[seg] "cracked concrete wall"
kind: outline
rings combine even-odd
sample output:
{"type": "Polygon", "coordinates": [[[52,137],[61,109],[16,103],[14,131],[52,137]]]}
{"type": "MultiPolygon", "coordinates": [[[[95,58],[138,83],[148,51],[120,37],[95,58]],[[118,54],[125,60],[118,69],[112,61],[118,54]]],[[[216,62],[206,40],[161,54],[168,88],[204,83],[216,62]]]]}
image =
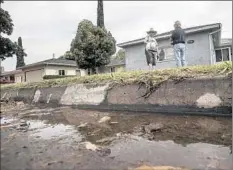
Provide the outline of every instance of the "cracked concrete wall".
{"type": "Polygon", "coordinates": [[[213,112],[223,114],[232,114],[232,78],[214,78],[204,79],[198,78],[200,79],[188,79],[178,83],[171,81],[169,81],[163,84],[147,98],[141,97],[147,89],[144,87],[139,88],[139,84],[123,85],[119,85],[110,89],[108,84],[99,85],[87,84],[79,84],[65,87],[52,87],[33,89],[5,90],[1,91],[1,98],[9,99],[22,100],[26,102],[37,104],[75,105],[80,108],[87,109],[117,110],[122,111],[133,111],[167,113],[171,112],[178,113],[192,113],[213,112]]]}
{"type": "Polygon", "coordinates": [[[211,108],[225,106],[231,106],[232,84],[231,79],[226,79],[221,78],[217,79],[198,79],[194,80],[194,79],[185,80],[182,82],[176,84],[174,81],[169,81],[163,84],[154,92],[146,99],[140,96],[145,92],[145,88],[141,88],[139,91],[139,85],[133,85],[119,86],[113,89],[108,93],[107,98],[109,104],[141,105],[142,104],[152,105],[169,106],[195,106],[201,108],[211,108]]]}
{"type": "Polygon", "coordinates": [[[98,105],[104,101],[108,86],[108,84],[91,88],[86,88],[88,87],[82,84],[76,84],[78,85],[68,86],[66,89],[60,100],[60,104],[67,105],[76,105],[85,104],[98,105]]]}

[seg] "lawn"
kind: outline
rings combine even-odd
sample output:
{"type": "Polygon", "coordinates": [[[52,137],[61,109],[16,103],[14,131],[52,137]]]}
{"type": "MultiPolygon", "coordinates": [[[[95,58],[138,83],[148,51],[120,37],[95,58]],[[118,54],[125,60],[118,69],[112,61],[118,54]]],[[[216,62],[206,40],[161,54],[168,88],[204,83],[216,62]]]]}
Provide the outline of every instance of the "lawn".
{"type": "Polygon", "coordinates": [[[150,71],[137,71],[121,72],[110,74],[112,73],[104,74],[98,74],[89,76],[75,77],[68,77],[64,78],[56,79],[45,80],[40,82],[26,83],[20,83],[1,85],[1,89],[17,89],[21,88],[46,87],[56,87],[69,85],[76,84],[80,84],[84,83],[85,84],[89,83],[94,84],[98,84],[109,83],[113,85],[118,84],[131,84],[135,83],[148,85],[149,88],[158,87],[162,83],[169,80],[180,81],[188,78],[209,77],[223,76],[227,76],[231,75],[232,71],[232,62],[223,62],[215,65],[208,66],[210,65],[200,66],[194,66],[179,68],[165,69],[150,71]]]}

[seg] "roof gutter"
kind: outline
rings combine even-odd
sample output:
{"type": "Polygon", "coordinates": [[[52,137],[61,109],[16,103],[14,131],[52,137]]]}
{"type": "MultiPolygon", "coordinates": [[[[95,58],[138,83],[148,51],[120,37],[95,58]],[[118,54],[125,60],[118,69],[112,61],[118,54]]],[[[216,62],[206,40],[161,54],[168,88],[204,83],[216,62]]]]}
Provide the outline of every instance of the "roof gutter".
{"type": "MultiPolygon", "coordinates": [[[[218,32],[221,32],[222,28],[222,26],[220,23],[220,28],[217,30],[210,33],[209,34],[208,39],[209,37],[209,44],[210,56],[210,60],[212,66],[214,64],[212,55],[211,54],[211,39],[213,39],[212,35],[218,32]]],[[[214,44],[213,43],[213,45],[214,45],[214,44]]]]}
{"type": "MultiPolygon", "coordinates": [[[[186,34],[189,34],[198,32],[207,30],[215,28],[218,28],[219,27],[219,23],[217,24],[216,24],[209,26],[204,26],[204,28],[194,28],[190,30],[191,29],[184,29],[186,34]]],[[[138,44],[143,43],[144,38],[139,39],[135,40],[122,43],[116,45],[119,47],[123,48],[131,45],[135,45],[138,44]]],[[[165,33],[167,34],[158,35],[154,38],[156,38],[156,40],[169,38],[171,35],[171,33],[169,32],[165,33]]],[[[221,29],[221,24],[220,27],[221,29]]]]}

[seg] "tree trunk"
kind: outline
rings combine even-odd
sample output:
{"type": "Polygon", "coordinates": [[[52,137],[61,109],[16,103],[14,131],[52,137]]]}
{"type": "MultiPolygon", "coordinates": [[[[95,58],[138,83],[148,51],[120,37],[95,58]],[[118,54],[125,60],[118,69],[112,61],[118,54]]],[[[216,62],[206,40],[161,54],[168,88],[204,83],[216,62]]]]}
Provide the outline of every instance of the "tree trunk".
{"type": "Polygon", "coordinates": [[[104,17],[103,4],[103,0],[98,0],[97,15],[97,26],[103,28],[104,26],[104,17]]]}

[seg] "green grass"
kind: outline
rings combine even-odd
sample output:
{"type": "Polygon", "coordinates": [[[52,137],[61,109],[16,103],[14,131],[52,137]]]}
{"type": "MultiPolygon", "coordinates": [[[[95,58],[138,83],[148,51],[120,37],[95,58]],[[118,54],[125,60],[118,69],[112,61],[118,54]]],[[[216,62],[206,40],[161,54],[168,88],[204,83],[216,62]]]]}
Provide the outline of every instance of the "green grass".
{"type": "Polygon", "coordinates": [[[178,68],[169,69],[165,69],[150,71],[138,71],[122,72],[111,74],[101,74],[88,76],[78,77],[70,77],[57,79],[45,80],[40,82],[26,83],[17,83],[13,84],[1,85],[1,89],[17,89],[21,88],[50,87],[56,87],[69,85],[76,84],[80,84],[84,83],[85,84],[90,83],[97,84],[110,83],[114,85],[117,84],[124,84],[143,83],[151,87],[159,84],[165,81],[170,80],[181,80],[189,78],[205,77],[226,76],[232,73],[232,62],[225,62],[210,66],[207,65],[203,66],[197,66],[178,68]]]}

